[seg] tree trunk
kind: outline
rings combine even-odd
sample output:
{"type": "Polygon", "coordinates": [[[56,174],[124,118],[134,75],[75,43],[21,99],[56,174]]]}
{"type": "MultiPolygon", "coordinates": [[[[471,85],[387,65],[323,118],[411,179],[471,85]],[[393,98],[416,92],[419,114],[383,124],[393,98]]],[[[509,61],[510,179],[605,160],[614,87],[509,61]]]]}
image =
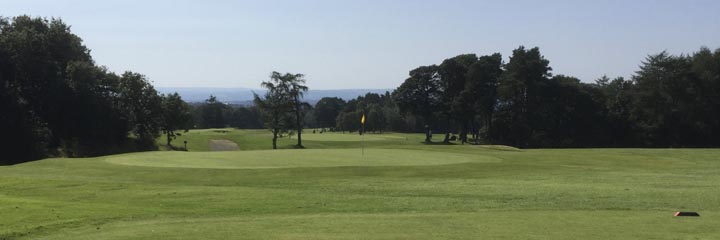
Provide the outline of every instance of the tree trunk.
{"type": "Polygon", "coordinates": [[[272,138],[273,149],[277,149],[277,141],[278,135],[277,137],[278,132],[278,129],[273,129],[273,140],[272,138]]]}
{"type": "Polygon", "coordinates": [[[461,135],[460,133],[461,142],[463,145],[467,142],[468,124],[466,121],[462,126],[461,135]]]}
{"type": "Polygon", "coordinates": [[[449,143],[450,131],[450,120],[449,115],[446,119],[445,133],[445,137],[444,138],[443,143],[449,143]]]}
{"type": "Polygon", "coordinates": [[[170,147],[171,145],[171,140],[172,142],[171,136],[172,132],[170,131],[166,131],[167,143],[167,147],[170,147]]]}
{"type": "Polygon", "coordinates": [[[488,140],[490,140],[492,135],[492,114],[489,114],[486,120],[486,134],[485,138],[488,140]]]}
{"type": "Polygon", "coordinates": [[[302,128],[300,115],[301,107],[297,96],[295,96],[296,111],[296,123],[297,131],[298,139],[297,137],[298,142],[297,143],[297,147],[302,148],[304,148],[302,144],[302,136],[301,138],[302,132],[302,128]]]}

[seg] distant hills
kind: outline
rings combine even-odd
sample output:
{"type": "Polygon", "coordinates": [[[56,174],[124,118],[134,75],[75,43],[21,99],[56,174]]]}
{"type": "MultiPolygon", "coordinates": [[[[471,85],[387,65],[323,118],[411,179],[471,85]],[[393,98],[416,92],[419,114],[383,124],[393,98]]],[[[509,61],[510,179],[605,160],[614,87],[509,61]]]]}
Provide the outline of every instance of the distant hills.
{"type": "MultiPolygon", "coordinates": [[[[265,90],[261,89],[239,88],[213,88],[191,87],[157,87],[156,89],[161,93],[171,93],[175,92],[179,93],[184,100],[191,103],[196,102],[204,102],[211,94],[217,97],[220,101],[231,104],[252,105],[253,93],[254,92],[260,95],[264,94],[265,90]]],[[[334,90],[309,90],[304,99],[309,103],[313,104],[323,97],[338,97],[345,100],[349,100],[368,93],[379,93],[392,92],[394,89],[336,89],[334,90]]]]}

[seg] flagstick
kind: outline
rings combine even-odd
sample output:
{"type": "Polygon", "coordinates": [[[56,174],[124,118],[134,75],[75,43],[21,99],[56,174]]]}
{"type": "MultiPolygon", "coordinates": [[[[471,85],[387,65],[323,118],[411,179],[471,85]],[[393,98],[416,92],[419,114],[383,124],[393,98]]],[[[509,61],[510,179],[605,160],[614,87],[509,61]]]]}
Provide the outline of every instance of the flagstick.
{"type": "Polygon", "coordinates": [[[362,140],[361,144],[362,148],[362,155],[364,158],[364,134],[365,136],[364,127],[364,122],[362,125],[362,140]]]}
{"type": "Polygon", "coordinates": [[[362,139],[361,143],[362,155],[364,158],[364,134],[365,134],[364,130],[365,118],[365,114],[363,114],[361,120],[361,131],[362,139]]]}

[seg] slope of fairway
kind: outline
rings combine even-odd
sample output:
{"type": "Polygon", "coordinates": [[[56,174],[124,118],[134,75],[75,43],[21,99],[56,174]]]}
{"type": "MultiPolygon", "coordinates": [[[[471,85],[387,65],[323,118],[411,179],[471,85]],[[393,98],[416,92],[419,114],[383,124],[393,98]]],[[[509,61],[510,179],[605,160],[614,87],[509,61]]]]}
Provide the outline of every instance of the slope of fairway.
{"type": "Polygon", "coordinates": [[[488,156],[459,153],[450,153],[418,150],[388,149],[369,149],[365,151],[358,149],[306,149],[302,150],[269,150],[226,152],[158,152],[128,154],[112,156],[105,158],[107,162],[124,165],[154,167],[195,168],[240,169],[275,168],[318,167],[365,166],[409,166],[455,164],[469,162],[500,162],[500,159],[488,156]]]}

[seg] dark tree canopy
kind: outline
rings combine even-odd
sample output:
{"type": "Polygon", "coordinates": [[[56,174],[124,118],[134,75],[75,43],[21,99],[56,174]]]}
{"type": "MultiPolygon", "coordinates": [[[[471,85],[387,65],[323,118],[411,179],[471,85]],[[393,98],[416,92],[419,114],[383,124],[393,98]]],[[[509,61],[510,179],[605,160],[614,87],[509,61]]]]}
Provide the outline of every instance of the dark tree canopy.
{"type": "Polygon", "coordinates": [[[430,125],[426,127],[426,142],[431,142],[430,130],[436,122],[434,116],[435,112],[442,108],[442,89],[440,83],[440,78],[438,72],[438,68],[435,64],[431,66],[422,66],[409,72],[410,77],[397,88],[393,94],[401,112],[419,116],[430,125]]]}
{"type": "Polygon", "coordinates": [[[162,131],[166,135],[167,147],[172,148],[171,142],[177,135],[176,131],[181,130],[187,131],[192,127],[193,121],[190,106],[182,100],[181,96],[177,93],[174,93],[166,95],[162,95],[162,106],[163,120],[161,126],[162,131]]]}
{"type": "Polygon", "coordinates": [[[324,97],[319,100],[316,104],[314,110],[315,115],[319,126],[324,128],[328,127],[332,128],[336,126],[336,118],[345,107],[346,102],[343,99],[335,97],[324,97]]]}
{"type": "Polygon", "coordinates": [[[226,104],[222,103],[216,99],[218,98],[212,95],[205,101],[205,103],[200,110],[201,112],[201,124],[202,128],[222,128],[226,127],[226,124],[224,112],[227,108],[226,104]]]}
{"type": "Polygon", "coordinates": [[[5,134],[0,143],[7,150],[0,164],[8,164],[37,159],[49,156],[89,156],[130,151],[155,149],[155,139],[159,136],[162,114],[161,98],[145,77],[139,73],[127,72],[119,76],[94,63],[90,55],[90,50],[82,44],[82,39],[71,32],[70,27],[58,19],[33,18],[26,16],[20,16],[10,19],[0,18],[0,113],[0,126],[5,134]]]}

